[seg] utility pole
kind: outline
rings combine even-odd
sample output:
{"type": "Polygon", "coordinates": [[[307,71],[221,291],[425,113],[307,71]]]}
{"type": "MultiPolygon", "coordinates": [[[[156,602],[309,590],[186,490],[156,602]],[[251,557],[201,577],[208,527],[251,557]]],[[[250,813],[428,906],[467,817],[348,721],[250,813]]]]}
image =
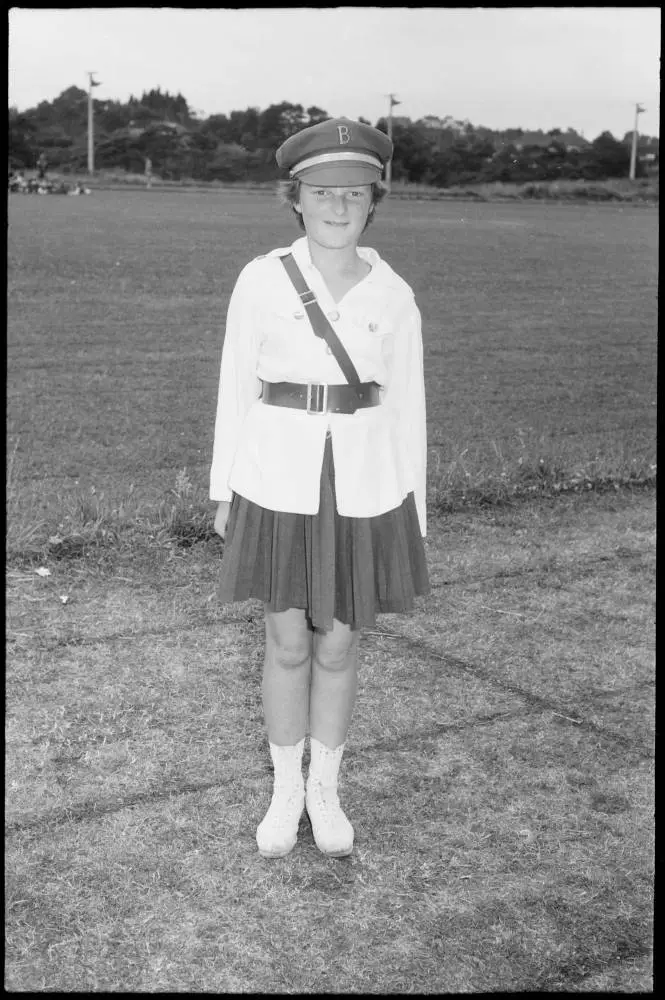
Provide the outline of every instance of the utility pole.
{"type": "Polygon", "coordinates": [[[638,103],[635,104],[635,113],[634,126],[632,138],[630,165],[630,171],[629,176],[630,180],[635,180],[637,156],[638,132],[638,115],[646,110],[638,103]]]}
{"type": "Polygon", "coordinates": [[[88,97],[88,175],[94,174],[94,127],[93,88],[101,84],[93,79],[95,71],[88,71],[89,80],[88,97]]]}
{"type": "MultiPolygon", "coordinates": [[[[388,137],[392,142],[392,110],[394,106],[400,104],[401,102],[395,98],[394,94],[390,93],[388,96],[389,101],[388,126],[388,137]]],[[[391,168],[392,164],[390,159],[386,165],[385,181],[388,191],[390,191],[392,173],[391,168]]]]}

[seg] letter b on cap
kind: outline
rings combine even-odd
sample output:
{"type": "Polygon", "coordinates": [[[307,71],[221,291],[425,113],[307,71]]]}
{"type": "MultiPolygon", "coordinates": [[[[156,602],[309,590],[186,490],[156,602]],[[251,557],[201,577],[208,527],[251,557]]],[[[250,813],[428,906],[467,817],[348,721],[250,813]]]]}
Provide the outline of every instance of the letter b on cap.
{"type": "Polygon", "coordinates": [[[348,144],[350,141],[350,135],[348,127],[344,125],[338,125],[337,128],[339,140],[339,145],[348,144]]]}

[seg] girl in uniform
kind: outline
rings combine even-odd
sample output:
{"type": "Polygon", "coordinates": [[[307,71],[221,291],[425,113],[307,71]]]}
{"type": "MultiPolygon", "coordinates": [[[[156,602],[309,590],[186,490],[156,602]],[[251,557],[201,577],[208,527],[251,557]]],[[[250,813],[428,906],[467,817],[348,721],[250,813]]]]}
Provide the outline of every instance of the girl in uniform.
{"type": "Polygon", "coordinates": [[[265,644],[262,697],[274,777],[272,800],[255,836],[263,857],[283,857],[295,846],[300,818],[306,807],[318,849],[333,858],[348,855],[353,850],[354,831],[337,798],[338,774],[357,689],[358,636],[363,626],[374,626],[378,612],[408,612],[429,588],[424,550],[426,447],[425,404],[420,314],[411,289],[373,249],[357,245],[384,192],[380,176],[393,150],[388,136],[368,125],[343,118],[329,120],[293,135],[277,150],[277,163],[291,173],[283,191],[305,233],[289,247],[276,249],[244,266],[230,298],[222,357],[210,487],[211,499],[218,502],[214,528],[225,541],[219,592],[222,603],[256,598],[265,604],[265,644]],[[303,779],[302,758],[307,729],[310,735],[310,764],[306,785],[303,779]]]}

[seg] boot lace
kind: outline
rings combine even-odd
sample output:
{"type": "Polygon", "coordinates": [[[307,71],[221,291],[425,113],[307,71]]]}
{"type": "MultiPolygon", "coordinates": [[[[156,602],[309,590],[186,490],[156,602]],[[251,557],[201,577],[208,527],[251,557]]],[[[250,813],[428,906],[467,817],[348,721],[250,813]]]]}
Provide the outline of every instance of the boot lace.
{"type": "Polygon", "coordinates": [[[315,807],[323,813],[333,817],[338,816],[342,812],[337,789],[333,787],[322,786],[318,781],[311,781],[309,785],[309,791],[314,800],[315,807]]]}
{"type": "Polygon", "coordinates": [[[304,792],[296,788],[282,789],[276,788],[273,794],[270,805],[264,819],[272,826],[280,828],[290,827],[302,811],[304,802],[304,792]]]}

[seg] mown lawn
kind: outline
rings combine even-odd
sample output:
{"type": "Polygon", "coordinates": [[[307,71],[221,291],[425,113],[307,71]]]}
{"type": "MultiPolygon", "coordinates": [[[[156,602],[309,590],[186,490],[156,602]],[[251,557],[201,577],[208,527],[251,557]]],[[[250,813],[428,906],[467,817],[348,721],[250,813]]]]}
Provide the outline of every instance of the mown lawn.
{"type": "Polygon", "coordinates": [[[649,207],[386,203],[367,237],[413,285],[423,314],[430,443],[428,559],[434,588],[412,617],[387,616],[361,639],[361,690],[343,768],[342,797],[358,833],[353,857],[340,863],[320,856],[304,818],[297,848],[284,862],[268,863],[257,854],[253,833],[269,799],[271,774],[260,709],[261,609],[255,603],[219,608],[213,597],[222,543],[211,535],[212,508],[206,497],[224,313],[234,277],[249,257],[296,238],[295,223],[270,197],[236,193],[105,191],[86,198],[11,198],[9,209],[7,695],[6,728],[6,988],[17,992],[648,992],[652,989],[654,669],[656,282],[657,216],[649,207]]]}
{"type": "Polygon", "coordinates": [[[614,497],[589,494],[436,518],[427,545],[434,589],[412,617],[387,616],[360,640],[361,685],[342,772],[341,797],[357,830],[352,858],[335,862],[319,854],[305,818],[295,850],[284,861],[266,862],[257,853],[253,835],[270,797],[271,773],[260,708],[261,610],[254,602],[218,608],[213,599],[220,545],[201,542],[149,567],[130,561],[102,574],[84,560],[53,562],[50,578],[16,568],[8,577],[6,938],[5,985],[9,990],[304,993],[645,992],[651,991],[653,892],[653,661],[654,499],[621,492],[614,497]]]}
{"type": "MultiPolygon", "coordinates": [[[[425,204],[387,201],[366,237],[413,286],[423,315],[430,446],[430,489],[433,502],[453,483],[479,486],[545,464],[547,473],[596,478],[621,474],[643,477],[655,462],[657,215],[651,208],[620,206],[425,204]]],[[[131,485],[149,495],[174,483],[176,471],[186,467],[196,486],[207,483],[225,309],[236,274],[250,257],[298,236],[296,224],[271,196],[236,193],[101,191],[85,199],[13,197],[9,209],[8,431],[24,476],[38,478],[42,505],[78,488],[123,492],[131,485]]]]}

